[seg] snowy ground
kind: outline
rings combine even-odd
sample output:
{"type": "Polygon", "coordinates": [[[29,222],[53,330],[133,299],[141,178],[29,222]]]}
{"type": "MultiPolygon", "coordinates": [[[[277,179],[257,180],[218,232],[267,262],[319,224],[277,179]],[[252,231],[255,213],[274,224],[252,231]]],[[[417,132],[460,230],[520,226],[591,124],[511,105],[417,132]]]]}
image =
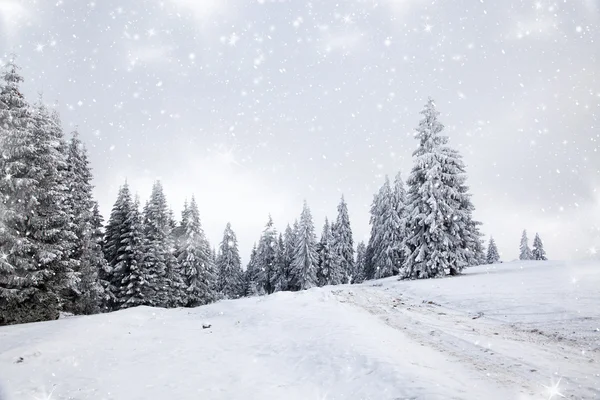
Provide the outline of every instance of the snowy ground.
{"type": "Polygon", "coordinates": [[[227,301],[195,309],[162,310],[142,307],[104,315],[76,317],[56,321],[0,328],[0,382],[9,400],[32,399],[299,399],[497,399],[600,398],[600,264],[579,264],[525,262],[473,268],[463,277],[401,283],[392,278],[362,285],[331,287],[299,293],[280,293],[267,297],[227,301]],[[212,328],[202,329],[202,323],[212,323],[212,328]]]}

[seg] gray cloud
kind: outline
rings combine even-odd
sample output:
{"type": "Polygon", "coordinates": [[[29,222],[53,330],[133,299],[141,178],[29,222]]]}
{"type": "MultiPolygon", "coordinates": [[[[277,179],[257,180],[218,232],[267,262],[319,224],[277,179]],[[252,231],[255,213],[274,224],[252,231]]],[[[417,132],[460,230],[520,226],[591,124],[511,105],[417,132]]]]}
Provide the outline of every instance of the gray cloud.
{"type": "Polygon", "coordinates": [[[56,2],[0,0],[0,55],[16,51],[26,79],[24,90],[31,100],[42,89],[47,102],[57,101],[66,127],[78,127],[89,148],[95,173],[96,195],[106,216],[125,177],[145,199],[155,178],[162,178],[170,201],[177,213],[186,197],[196,194],[206,230],[215,246],[228,219],[236,229],[245,259],[271,211],[280,230],[299,214],[303,197],[309,200],[318,228],[326,215],[333,217],[341,193],[346,195],[357,240],[368,238],[368,204],[386,174],[409,173],[415,141],[412,133],[427,95],[436,99],[453,146],[460,148],[468,165],[469,181],[484,233],[494,235],[504,259],[516,258],[521,229],[540,232],[553,259],[586,256],[594,246],[600,247],[599,63],[600,12],[596,2],[508,1],[503,2],[366,0],[335,2],[144,0],[82,2],[63,0],[56,2]]]}

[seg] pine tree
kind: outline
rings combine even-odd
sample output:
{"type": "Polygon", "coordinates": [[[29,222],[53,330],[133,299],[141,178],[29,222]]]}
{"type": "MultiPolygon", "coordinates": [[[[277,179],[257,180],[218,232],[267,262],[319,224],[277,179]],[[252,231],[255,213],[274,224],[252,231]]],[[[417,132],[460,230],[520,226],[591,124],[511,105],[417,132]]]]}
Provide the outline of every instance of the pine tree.
{"type": "Polygon", "coordinates": [[[68,208],[70,217],[70,228],[75,235],[70,253],[70,258],[74,272],[74,282],[67,295],[69,300],[65,308],[69,311],[88,314],[95,313],[100,303],[102,290],[98,278],[101,255],[101,249],[93,241],[92,234],[95,202],[92,193],[93,187],[91,183],[92,177],[86,150],[79,138],[78,133],[74,132],[67,149],[67,166],[65,177],[67,192],[65,202],[68,208]]]}
{"type": "Polygon", "coordinates": [[[543,243],[538,233],[536,233],[533,243],[532,259],[546,261],[547,259],[546,253],[543,247],[543,243]]]}
{"type": "Polygon", "coordinates": [[[292,263],[293,276],[294,286],[296,290],[305,290],[317,286],[317,279],[316,275],[318,260],[316,249],[316,237],[314,231],[314,227],[310,210],[305,200],[298,228],[294,256],[292,263]]]}
{"type": "Polygon", "coordinates": [[[177,258],[179,263],[183,269],[184,281],[186,285],[187,298],[186,305],[189,307],[194,307],[215,301],[216,297],[216,282],[215,269],[212,259],[213,258],[210,246],[201,225],[198,207],[194,198],[185,211],[182,219],[183,235],[178,243],[177,258]]]}
{"type": "Polygon", "coordinates": [[[500,258],[498,250],[495,242],[493,238],[493,236],[489,241],[487,254],[486,258],[486,262],[489,264],[493,264],[499,262],[500,258]]]}
{"type": "Polygon", "coordinates": [[[144,262],[144,242],[142,218],[140,211],[140,204],[139,199],[136,195],[136,200],[132,203],[123,204],[123,210],[125,213],[125,218],[122,223],[121,229],[120,242],[122,249],[114,269],[116,276],[121,279],[115,283],[114,293],[117,300],[119,309],[134,307],[142,305],[150,305],[153,303],[147,297],[152,290],[149,282],[147,278],[147,272],[144,262]]]}
{"type": "Polygon", "coordinates": [[[528,239],[526,230],[524,230],[522,234],[522,236],[520,246],[520,254],[519,259],[522,260],[531,260],[533,259],[533,255],[528,243],[528,239]]]}
{"type": "Polygon", "coordinates": [[[414,153],[414,166],[408,179],[407,210],[407,231],[404,245],[405,257],[403,278],[428,278],[458,274],[466,267],[475,262],[474,250],[475,240],[480,240],[479,232],[474,228],[479,224],[472,220],[473,207],[465,184],[466,178],[465,167],[460,155],[457,151],[447,146],[448,138],[441,135],[444,127],[438,120],[438,116],[433,99],[429,100],[421,114],[423,118],[420,122],[416,136],[419,140],[419,146],[414,153]]]}
{"type": "Polygon", "coordinates": [[[318,261],[317,274],[317,281],[319,286],[332,285],[338,285],[342,283],[342,273],[340,257],[339,253],[336,252],[333,232],[327,218],[326,218],[320,241],[317,246],[318,261]]]}
{"type": "Polygon", "coordinates": [[[264,287],[258,284],[258,280],[257,251],[257,247],[255,243],[251,252],[250,259],[245,272],[245,295],[249,297],[260,296],[264,295],[264,287]]]}
{"type": "Polygon", "coordinates": [[[334,263],[333,268],[337,271],[333,271],[331,276],[333,280],[329,284],[349,283],[352,279],[352,272],[354,268],[354,246],[348,211],[347,204],[342,195],[338,208],[338,213],[336,221],[332,226],[333,234],[333,239],[332,248],[335,255],[333,258],[334,263]],[[337,276],[340,276],[340,282],[337,282],[337,276]]]}
{"type": "Polygon", "coordinates": [[[283,240],[282,256],[281,275],[281,290],[292,290],[293,283],[292,262],[294,255],[295,250],[296,238],[295,230],[291,228],[289,224],[288,224],[285,230],[283,240]]]}
{"type": "Polygon", "coordinates": [[[67,258],[68,216],[62,206],[64,194],[60,180],[60,169],[64,167],[64,158],[60,150],[60,129],[54,125],[43,106],[32,111],[19,91],[19,84],[23,81],[14,62],[9,61],[4,74],[4,85],[0,90],[0,170],[2,174],[0,181],[0,194],[2,202],[2,223],[0,233],[0,324],[31,322],[58,318],[59,293],[69,285],[70,272],[67,258]]]}
{"type": "Polygon", "coordinates": [[[274,292],[277,278],[276,267],[277,241],[277,233],[270,215],[269,214],[269,219],[261,236],[257,250],[256,267],[257,284],[261,286],[266,294],[270,294],[274,292]]]}
{"type": "Polygon", "coordinates": [[[365,255],[365,279],[376,279],[380,277],[378,270],[378,263],[380,256],[382,245],[382,217],[384,213],[385,201],[389,196],[390,191],[388,178],[374,197],[370,210],[370,219],[371,231],[365,255]]]}
{"type": "Polygon", "coordinates": [[[362,241],[357,244],[357,252],[355,266],[354,278],[352,283],[358,284],[364,282],[365,278],[366,256],[366,245],[362,241]]]}
{"type": "Polygon", "coordinates": [[[282,233],[280,233],[278,239],[276,253],[275,266],[274,287],[274,291],[276,292],[288,290],[289,274],[289,267],[287,263],[286,248],[282,233]]]}
{"type": "Polygon", "coordinates": [[[217,266],[219,273],[219,281],[218,290],[225,298],[232,299],[242,296],[242,289],[243,281],[242,276],[241,261],[239,253],[237,239],[235,233],[232,229],[230,223],[227,223],[220,246],[220,253],[217,259],[217,266]]]}
{"type": "Polygon", "coordinates": [[[390,232],[390,244],[388,245],[390,249],[392,262],[392,275],[398,275],[404,262],[404,242],[406,235],[406,193],[400,172],[395,177],[393,188],[391,192],[391,197],[392,195],[389,221],[387,221],[388,228],[390,232]]]}

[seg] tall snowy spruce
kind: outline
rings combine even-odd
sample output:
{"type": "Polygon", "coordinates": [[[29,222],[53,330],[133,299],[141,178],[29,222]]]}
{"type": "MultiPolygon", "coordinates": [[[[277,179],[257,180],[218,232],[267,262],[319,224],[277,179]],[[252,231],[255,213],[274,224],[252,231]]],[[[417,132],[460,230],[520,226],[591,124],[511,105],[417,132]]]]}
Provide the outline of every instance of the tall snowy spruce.
{"type": "Polygon", "coordinates": [[[499,252],[493,237],[489,241],[486,259],[487,264],[493,264],[499,262],[500,258],[499,252]]]}
{"type": "Polygon", "coordinates": [[[220,246],[220,252],[217,258],[218,282],[218,290],[225,298],[234,299],[243,295],[243,273],[241,267],[241,261],[238,248],[237,238],[232,228],[230,223],[227,223],[220,246]]]}
{"type": "Polygon", "coordinates": [[[143,250],[141,217],[139,213],[139,203],[133,201],[128,184],[126,182],[119,190],[117,198],[113,206],[105,231],[104,254],[108,265],[105,271],[100,271],[100,279],[108,283],[105,288],[105,307],[112,311],[142,304],[146,304],[144,300],[148,290],[142,290],[141,286],[146,286],[145,273],[143,269],[143,250]]]}
{"type": "Polygon", "coordinates": [[[103,267],[101,248],[94,242],[95,238],[93,234],[94,224],[94,209],[95,203],[92,192],[92,174],[87,155],[87,151],[79,138],[78,132],[74,132],[67,149],[67,169],[65,175],[65,181],[67,192],[66,202],[70,217],[71,229],[75,235],[70,253],[75,279],[74,283],[65,297],[68,299],[66,310],[76,313],[91,314],[96,313],[100,305],[103,290],[98,279],[99,272],[103,267]]]}
{"type": "Polygon", "coordinates": [[[270,215],[269,214],[269,219],[262,234],[257,248],[256,265],[256,282],[266,294],[274,293],[278,278],[276,261],[277,259],[277,233],[270,215]]]}
{"type": "Polygon", "coordinates": [[[538,233],[536,233],[533,243],[532,258],[533,260],[537,260],[546,261],[547,259],[546,253],[543,246],[543,243],[538,233]]]}
{"type": "Polygon", "coordinates": [[[305,290],[314,287],[318,284],[316,275],[318,263],[318,256],[316,250],[316,237],[314,231],[314,227],[310,210],[305,200],[296,235],[296,239],[294,255],[292,263],[293,279],[293,288],[296,290],[305,290]]]}
{"type": "MultiPolygon", "coordinates": [[[[350,283],[352,280],[352,272],[354,268],[354,246],[347,205],[342,195],[338,208],[338,213],[336,221],[332,224],[333,238],[333,242],[332,249],[336,256],[334,262],[339,265],[337,268],[341,277],[341,283],[350,283]]],[[[334,279],[331,284],[337,284],[334,279]]]]}
{"type": "Polygon", "coordinates": [[[283,236],[280,232],[277,242],[276,257],[275,265],[274,290],[275,292],[284,291],[288,290],[290,271],[289,273],[289,265],[287,262],[286,247],[283,236]]]}
{"type": "Polygon", "coordinates": [[[473,206],[465,184],[466,178],[465,167],[460,155],[457,151],[447,146],[448,138],[442,135],[444,127],[438,120],[439,113],[436,109],[434,101],[430,98],[422,112],[423,118],[420,122],[416,136],[419,141],[419,146],[413,154],[414,165],[409,178],[406,210],[407,228],[404,250],[406,259],[404,263],[403,278],[416,279],[430,278],[458,274],[466,267],[477,263],[481,256],[480,234],[476,229],[478,224],[472,219],[473,206]]]}
{"type": "Polygon", "coordinates": [[[365,279],[366,257],[366,244],[362,241],[358,243],[356,256],[354,276],[353,283],[357,284],[362,283],[365,279]]]}
{"type": "Polygon", "coordinates": [[[332,230],[327,218],[326,218],[320,241],[317,246],[318,261],[317,274],[317,281],[319,286],[332,285],[342,284],[344,271],[341,266],[344,264],[340,261],[341,256],[336,251],[334,238],[332,230]]]}
{"type": "Polygon", "coordinates": [[[250,259],[245,272],[245,296],[251,297],[264,295],[264,286],[258,284],[258,272],[257,257],[257,247],[255,242],[252,249],[250,259]]]}
{"type": "Polygon", "coordinates": [[[58,318],[61,292],[70,285],[72,276],[68,256],[70,234],[67,213],[63,206],[65,193],[61,180],[61,172],[65,167],[65,159],[61,149],[61,129],[56,126],[43,106],[31,109],[20,92],[19,85],[23,80],[17,71],[17,67],[11,60],[6,67],[0,92],[0,170],[2,174],[0,181],[0,194],[2,202],[2,218],[0,229],[0,325],[47,320],[58,318]]]}
{"type": "Polygon", "coordinates": [[[382,217],[384,213],[385,203],[390,196],[390,192],[389,179],[386,177],[384,184],[374,196],[370,210],[370,219],[371,231],[365,255],[365,279],[377,279],[381,277],[379,263],[381,259],[380,255],[382,247],[382,238],[383,224],[382,217]]]}
{"type": "Polygon", "coordinates": [[[520,252],[519,259],[522,260],[531,260],[533,259],[533,255],[531,250],[529,246],[527,234],[526,230],[524,230],[522,234],[520,245],[520,252]]]}
{"type": "Polygon", "coordinates": [[[213,263],[212,251],[201,224],[199,212],[197,204],[193,197],[191,202],[184,210],[182,214],[182,234],[179,240],[176,252],[178,262],[182,268],[183,278],[185,285],[186,298],[185,305],[189,307],[194,307],[207,304],[216,300],[217,296],[216,292],[217,280],[213,263]]]}
{"type": "Polygon", "coordinates": [[[143,210],[144,242],[144,257],[143,266],[148,284],[146,293],[144,294],[149,306],[168,307],[173,305],[175,299],[172,298],[172,292],[177,283],[171,280],[171,269],[174,265],[170,245],[171,226],[168,206],[161,183],[157,181],[153,186],[151,195],[143,210]]]}
{"type": "Polygon", "coordinates": [[[379,192],[375,197],[371,210],[371,223],[372,227],[368,250],[368,261],[367,278],[372,280],[399,274],[403,258],[402,247],[405,231],[404,211],[405,207],[405,190],[399,173],[392,187],[387,176],[384,183],[379,192]]]}

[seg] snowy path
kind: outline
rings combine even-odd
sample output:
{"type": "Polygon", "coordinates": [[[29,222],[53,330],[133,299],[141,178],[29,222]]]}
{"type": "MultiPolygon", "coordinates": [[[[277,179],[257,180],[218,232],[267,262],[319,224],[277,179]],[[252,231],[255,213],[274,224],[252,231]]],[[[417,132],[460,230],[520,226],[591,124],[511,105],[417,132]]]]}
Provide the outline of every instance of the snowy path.
{"type": "MultiPolygon", "coordinates": [[[[301,293],[281,293],[268,297],[227,301],[195,309],[160,310],[143,307],[105,315],[71,318],[57,321],[0,328],[0,384],[9,395],[8,400],[45,398],[60,399],[317,399],[549,399],[546,387],[563,376],[559,389],[568,398],[597,398],[600,394],[598,338],[591,332],[559,341],[547,335],[548,321],[538,316],[554,303],[524,306],[543,320],[535,322],[547,328],[542,334],[525,329],[516,322],[531,322],[513,312],[510,322],[493,313],[507,306],[497,299],[505,295],[486,294],[486,285],[493,284],[517,298],[529,292],[500,287],[527,276],[528,270],[502,274],[477,274],[429,282],[398,282],[392,279],[380,281],[381,286],[363,285],[316,289],[301,293]],[[473,319],[473,312],[486,310],[481,318],[473,319]],[[201,329],[205,322],[212,323],[211,329],[201,329]],[[452,285],[463,290],[455,296],[452,285]],[[424,299],[441,305],[422,304],[424,299]]],[[[584,330],[599,322],[596,291],[588,292],[587,282],[580,290],[584,302],[589,302],[577,326],[584,330]]],[[[599,272],[597,268],[585,280],[593,283],[599,272]]],[[[564,317],[577,302],[566,301],[564,317]]],[[[533,273],[539,285],[545,282],[533,273]]],[[[539,296],[556,296],[556,291],[539,296]]]]}

